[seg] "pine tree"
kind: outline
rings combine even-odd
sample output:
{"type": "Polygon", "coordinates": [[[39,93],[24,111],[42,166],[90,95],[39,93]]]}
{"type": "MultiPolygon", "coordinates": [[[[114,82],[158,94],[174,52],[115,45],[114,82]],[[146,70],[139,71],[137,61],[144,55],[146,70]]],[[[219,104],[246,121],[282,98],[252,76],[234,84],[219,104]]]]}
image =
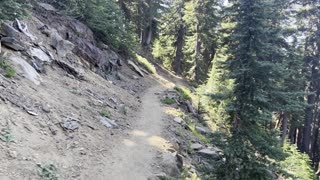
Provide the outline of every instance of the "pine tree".
{"type": "Polygon", "coordinates": [[[158,37],[154,44],[153,50],[153,54],[155,58],[159,60],[166,68],[171,69],[177,74],[181,74],[183,71],[183,58],[184,56],[183,51],[185,32],[185,23],[183,19],[184,11],[184,0],[178,0],[171,3],[164,13],[164,14],[160,20],[159,33],[158,37]]]}
{"type": "Polygon", "coordinates": [[[157,27],[157,18],[159,18],[164,7],[163,6],[164,3],[163,0],[119,0],[118,3],[125,14],[126,19],[132,23],[130,24],[133,24],[136,34],[136,36],[139,40],[141,45],[145,47],[148,47],[152,42],[156,33],[157,27]]]}
{"type": "Polygon", "coordinates": [[[230,97],[224,101],[228,101],[227,110],[229,116],[228,120],[231,134],[225,153],[226,161],[222,168],[230,170],[226,173],[222,172],[219,178],[226,179],[270,179],[273,174],[269,172],[275,167],[270,166],[273,160],[280,160],[285,157],[279,145],[277,138],[277,133],[269,126],[272,122],[273,114],[284,111],[287,103],[299,104],[298,100],[295,93],[287,91],[283,83],[286,76],[291,72],[288,72],[286,60],[288,56],[287,49],[287,44],[284,37],[280,22],[282,7],[277,0],[236,0],[228,10],[228,17],[236,26],[230,29],[231,34],[226,39],[228,57],[222,68],[227,78],[233,82],[233,89],[230,97]]]}

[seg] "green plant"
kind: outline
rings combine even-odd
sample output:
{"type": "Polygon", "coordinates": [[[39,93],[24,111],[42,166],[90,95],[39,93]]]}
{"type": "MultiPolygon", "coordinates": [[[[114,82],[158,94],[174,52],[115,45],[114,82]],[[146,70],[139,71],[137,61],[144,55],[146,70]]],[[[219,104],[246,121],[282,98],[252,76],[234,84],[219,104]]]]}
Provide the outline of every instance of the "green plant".
{"type": "Polygon", "coordinates": [[[135,56],[139,64],[144,67],[147,71],[153,74],[156,74],[156,70],[153,64],[152,64],[145,58],[135,53],[135,56]]]}
{"type": "Polygon", "coordinates": [[[0,61],[0,67],[2,70],[4,74],[4,76],[10,78],[14,76],[16,72],[14,68],[3,59],[3,56],[2,59],[0,61]]]}
{"type": "Polygon", "coordinates": [[[288,143],[286,143],[283,148],[284,152],[285,152],[289,155],[285,160],[280,162],[280,168],[286,172],[286,177],[287,175],[286,179],[299,179],[303,180],[312,179],[316,179],[315,177],[315,173],[312,168],[311,165],[310,159],[309,159],[307,154],[302,153],[297,150],[297,147],[288,143]]]}
{"type": "Polygon", "coordinates": [[[165,104],[170,105],[174,104],[175,102],[173,99],[169,98],[165,97],[167,98],[162,99],[161,102],[165,104]]]}
{"type": "Polygon", "coordinates": [[[109,111],[105,110],[104,110],[100,112],[100,116],[110,118],[111,114],[109,111]]]}
{"type": "Polygon", "coordinates": [[[13,140],[13,136],[11,130],[9,128],[5,128],[1,130],[0,135],[0,139],[3,141],[8,143],[12,141],[13,140]]]}
{"type": "Polygon", "coordinates": [[[184,100],[191,100],[192,95],[191,91],[184,87],[180,86],[175,86],[174,90],[175,88],[176,92],[177,90],[179,94],[183,101],[184,100]]]}
{"type": "Polygon", "coordinates": [[[0,21],[7,20],[13,20],[16,18],[20,18],[28,15],[28,11],[27,10],[31,8],[29,3],[27,1],[23,0],[1,0],[0,3],[0,21]]]}
{"type": "Polygon", "coordinates": [[[40,169],[39,172],[39,174],[43,180],[58,180],[57,169],[54,164],[50,164],[46,165],[43,165],[45,166],[39,165],[38,165],[40,169]]]}
{"type": "Polygon", "coordinates": [[[201,141],[205,143],[209,143],[209,139],[205,136],[199,133],[196,129],[196,125],[189,121],[187,121],[187,125],[190,130],[194,136],[201,140],[201,141]]]}

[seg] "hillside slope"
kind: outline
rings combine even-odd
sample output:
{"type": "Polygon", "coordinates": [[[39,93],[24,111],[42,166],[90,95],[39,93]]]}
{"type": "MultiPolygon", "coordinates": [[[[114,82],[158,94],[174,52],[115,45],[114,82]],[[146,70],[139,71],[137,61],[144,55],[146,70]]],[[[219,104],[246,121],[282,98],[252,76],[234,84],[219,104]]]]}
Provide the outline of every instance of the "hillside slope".
{"type": "MultiPolygon", "coordinates": [[[[177,84],[186,84],[183,80],[168,74],[162,70],[158,69],[160,75],[150,75],[144,70],[135,65],[133,59],[124,59],[106,45],[97,43],[92,32],[87,26],[76,20],[59,14],[53,7],[47,4],[39,4],[27,20],[2,23],[0,31],[1,43],[0,76],[0,179],[64,179],[125,180],[158,179],[170,177],[181,178],[181,172],[187,168],[192,170],[187,174],[190,178],[195,169],[189,156],[194,143],[197,150],[206,149],[206,144],[189,132],[190,128],[178,114],[183,114],[184,109],[178,106],[185,106],[177,101],[179,93],[172,88],[177,84]],[[162,105],[163,99],[175,100],[178,104],[162,105]]],[[[194,156],[197,164],[202,163],[198,156],[194,156]]],[[[185,120],[189,119],[193,122],[192,117],[186,114],[185,120]]],[[[210,157],[213,151],[209,151],[210,157]]],[[[206,156],[208,151],[204,151],[206,156]]]]}

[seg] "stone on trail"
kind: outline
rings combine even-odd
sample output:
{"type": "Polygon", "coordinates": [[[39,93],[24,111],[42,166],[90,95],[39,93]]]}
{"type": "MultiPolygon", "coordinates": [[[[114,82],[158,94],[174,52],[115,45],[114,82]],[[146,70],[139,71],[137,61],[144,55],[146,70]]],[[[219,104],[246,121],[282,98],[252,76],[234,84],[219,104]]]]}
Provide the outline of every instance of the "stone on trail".
{"type": "Polygon", "coordinates": [[[175,117],[174,120],[176,122],[180,124],[184,122],[184,120],[183,119],[179,117],[175,117]]]}
{"type": "Polygon", "coordinates": [[[73,130],[79,129],[79,125],[80,126],[78,122],[75,120],[71,118],[65,118],[65,120],[61,123],[60,123],[64,130],[75,131],[73,130]]]}
{"type": "Polygon", "coordinates": [[[178,164],[177,153],[164,153],[162,157],[162,159],[161,166],[164,172],[168,175],[174,177],[180,174],[180,170],[178,166],[178,164]]]}

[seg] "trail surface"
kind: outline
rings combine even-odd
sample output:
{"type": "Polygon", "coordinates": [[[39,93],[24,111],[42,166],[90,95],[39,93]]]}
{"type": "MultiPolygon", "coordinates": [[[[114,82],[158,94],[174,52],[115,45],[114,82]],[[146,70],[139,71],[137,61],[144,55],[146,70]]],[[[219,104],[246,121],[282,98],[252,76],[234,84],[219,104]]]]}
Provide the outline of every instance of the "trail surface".
{"type": "Polygon", "coordinates": [[[142,180],[146,179],[152,175],[157,167],[156,166],[156,158],[158,153],[165,151],[169,144],[161,135],[165,126],[165,121],[162,119],[165,118],[165,114],[157,95],[154,94],[161,91],[165,88],[161,84],[148,89],[142,99],[142,106],[141,110],[138,114],[135,125],[129,133],[129,137],[124,139],[119,143],[118,147],[115,147],[112,153],[115,158],[109,170],[111,175],[106,179],[115,180],[142,180]]]}

